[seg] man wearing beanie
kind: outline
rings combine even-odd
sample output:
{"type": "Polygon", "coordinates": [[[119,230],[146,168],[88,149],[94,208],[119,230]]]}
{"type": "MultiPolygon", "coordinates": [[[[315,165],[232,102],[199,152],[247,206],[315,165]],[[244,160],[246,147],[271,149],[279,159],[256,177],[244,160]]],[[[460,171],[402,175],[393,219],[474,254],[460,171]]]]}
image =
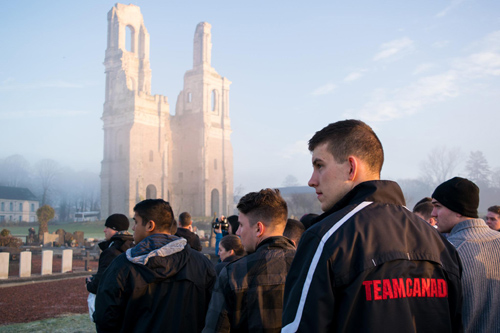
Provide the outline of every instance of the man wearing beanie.
{"type": "Polygon", "coordinates": [[[129,226],[129,220],[124,214],[112,214],[106,219],[104,231],[105,241],[98,244],[102,252],[99,258],[98,270],[96,274],[86,279],[87,290],[91,293],[96,294],[101,277],[106,269],[117,256],[133,246],[133,236],[128,232],[129,226]]]}
{"type": "Polygon", "coordinates": [[[439,185],[432,195],[433,208],[432,215],[437,221],[438,232],[449,233],[448,240],[457,248],[463,265],[462,285],[463,291],[463,309],[462,313],[465,332],[498,332],[500,328],[500,277],[500,234],[490,229],[483,220],[478,218],[479,194],[479,188],[472,182],[463,178],[455,177],[439,185]]]}

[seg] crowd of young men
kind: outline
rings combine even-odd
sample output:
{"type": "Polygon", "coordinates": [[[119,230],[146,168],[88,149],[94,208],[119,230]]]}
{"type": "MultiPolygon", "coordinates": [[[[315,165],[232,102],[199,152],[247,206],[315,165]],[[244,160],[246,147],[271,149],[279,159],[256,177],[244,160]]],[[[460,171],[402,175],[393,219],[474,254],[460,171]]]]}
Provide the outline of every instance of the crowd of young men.
{"type": "MultiPolygon", "coordinates": [[[[287,205],[277,190],[266,189],[243,196],[237,206],[239,213],[237,234],[247,255],[226,264],[217,276],[209,260],[186,244],[186,239],[172,235],[173,212],[169,204],[161,199],[141,201],[134,208],[134,246],[115,259],[103,274],[97,293],[95,319],[97,332],[158,332],[162,331],[191,332],[326,332],[334,331],[401,332],[435,331],[450,332],[487,332],[500,330],[500,309],[497,294],[500,290],[500,233],[492,230],[500,211],[491,206],[491,223],[478,219],[479,189],[471,181],[456,177],[438,186],[432,195],[415,206],[416,215],[406,208],[403,194],[397,183],[379,179],[385,156],[381,142],[369,126],[359,120],[346,120],[331,124],[316,133],[308,143],[312,155],[313,172],[309,184],[316,192],[323,214],[308,222],[304,233],[284,231],[287,224],[287,205]],[[449,233],[448,240],[440,233],[449,233]]],[[[189,227],[190,216],[182,226],[189,227]]]]}

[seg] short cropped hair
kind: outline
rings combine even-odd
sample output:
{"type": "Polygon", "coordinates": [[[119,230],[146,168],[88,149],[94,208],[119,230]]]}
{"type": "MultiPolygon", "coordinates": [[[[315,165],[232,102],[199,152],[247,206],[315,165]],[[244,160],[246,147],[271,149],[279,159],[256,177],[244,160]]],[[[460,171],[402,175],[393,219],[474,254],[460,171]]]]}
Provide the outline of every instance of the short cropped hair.
{"type": "Polygon", "coordinates": [[[134,208],[134,212],[141,217],[143,221],[143,225],[146,225],[150,220],[154,221],[158,230],[162,231],[171,232],[172,223],[174,222],[174,215],[170,204],[162,199],[146,199],[136,204],[134,208]]]}
{"type": "Polygon", "coordinates": [[[191,224],[192,220],[191,216],[188,212],[184,212],[179,215],[179,224],[183,227],[187,227],[191,224]]]}
{"type": "Polygon", "coordinates": [[[245,253],[241,240],[238,236],[234,235],[225,235],[221,240],[218,246],[222,246],[226,251],[234,250],[235,255],[242,256],[245,254],[245,253]]]}
{"type": "Polygon", "coordinates": [[[259,221],[263,222],[266,226],[275,225],[285,225],[287,219],[288,213],[286,201],[282,198],[278,189],[271,189],[267,188],[257,192],[251,192],[243,196],[238,203],[237,208],[240,212],[248,216],[250,224],[254,225],[259,221]]]}
{"type": "Polygon", "coordinates": [[[354,120],[350,119],[336,122],[330,124],[316,133],[309,141],[309,150],[312,151],[318,146],[325,143],[328,145],[328,149],[332,154],[337,163],[345,163],[350,155],[357,157],[366,163],[370,171],[379,175],[381,171],[384,160],[384,154],[382,145],[379,139],[370,126],[359,120],[354,120]]]}
{"type": "Polygon", "coordinates": [[[413,213],[417,213],[421,214],[424,218],[424,219],[428,221],[431,217],[433,208],[432,199],[429,197],[425,197],[415,204],[415,205],[413,209],[413,213]]]}
{"type": "Polygon", "coordinates": [[[294,241],[295,245],[298,245],[303,233],[305,232],[305,227],[302,222],[298,221],[294,219],[288,219],[284,230],[283,235],[284,236],[294,241]]]}
{"type": "Polygon", "coordinates": [[[487,211],[497,214],[499,214],[500,216],[500,206],[496,205],[489,207],[487,211]]]}

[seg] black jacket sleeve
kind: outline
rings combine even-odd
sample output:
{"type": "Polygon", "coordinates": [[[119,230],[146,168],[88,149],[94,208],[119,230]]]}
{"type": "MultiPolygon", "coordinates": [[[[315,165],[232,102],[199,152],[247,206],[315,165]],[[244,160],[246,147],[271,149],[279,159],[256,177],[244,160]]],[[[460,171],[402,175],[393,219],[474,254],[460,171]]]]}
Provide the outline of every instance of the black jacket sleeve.
{"type": "Polygon", "coordinates": [[[97,272],[87,284],[87,288],[88,292],[92,293],[97,294],[98,285],[104,273],[107,268],[111,263],[120,253],[113,248],[109,248],[104,250],[101,254],[99,258],[98,268],[97,272]]]}
{"type": "Polygon", "coordinates": [[[192,248],[198,251],[201,251],[202,249],[201,243],[198,235],[195,234],[194,233],[191,241],[192,245],[190,244],[192,248]]]}
{"type": "Polygon", "coordinates": [[[127,280],[129,273],[129,266],[125,255],[122,255],[109,266],[104,273],[101,280],[101,286],[96,294],[95,311],[93,316],[97,332],[116,332],[121,330],[126,306],[130,296],[130,284],[127,280]]]}

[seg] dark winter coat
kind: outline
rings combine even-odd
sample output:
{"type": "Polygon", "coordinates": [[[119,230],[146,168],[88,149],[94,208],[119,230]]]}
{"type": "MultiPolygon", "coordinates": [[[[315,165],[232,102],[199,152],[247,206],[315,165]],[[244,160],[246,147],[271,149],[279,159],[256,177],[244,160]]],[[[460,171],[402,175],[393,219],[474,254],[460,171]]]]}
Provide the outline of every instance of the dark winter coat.
{"type": "Polygon", "coordinates": [[[404,207],[404,198],[398,184],[388,181],[370,181],[359,184],[335,205],[331,210],[320,216],[319,221],[305,232],[300,243],[286,282],[283,317],[283,332],[462,332],[462,295],[460,279],[462,269],[457,251],[432,227],[404,207]]]}
{"type": "Polygon", "coordinates": [[[228,257],[222,261],[216,264],[215,267],[216,274],[219,275],[223,268],[229,264],[230,263],[242,257],[242,256],[233,255],[228,257]]]}
{"type": "Polygon", "coordinates": [[[175,235],[186,239],[188,244],[194,249],[198,251],[202,250],[201,242],[200,241],[199,236],[187,229],[179,227],[175,235]]]}
{"type": "Polygon", "coordinates": [[[87,290],[91,293],[96,294],[98,287],[100,281],[106,269],[116,257],[127,250],[133,246],[133,236],[127,232],[120,232],[112,236],[110,240],[101,242],[98,245],[102,251],[99,257],[98,269],[96,274],[92,276],[92,278],[87,284],[87,290]]]}
{"type": "Polygon", "coordinates": [[[200,332],[204,326],[205,316],[211,296],[211,292],[216,278],[213,264],[202,254],[190,248],[185,239],[174,236],[161,234],[156,234],[146,238],[135,246],[116,258],[106,271],[102,279],[96,298],[96,308],[94,318],[98,332],[200,332]]]}
{"type": "Polygon", "coordinates": [[[215,332],[279,332],[281,328],[281,315],[283,307],[283,296],[286,277],[295,254],[295,247],[289,239],[282,236],[265,238],[257,247],[256,251],[233,262],[224,267],[218,277],[208,311],[204,333],[215,332]]]}

